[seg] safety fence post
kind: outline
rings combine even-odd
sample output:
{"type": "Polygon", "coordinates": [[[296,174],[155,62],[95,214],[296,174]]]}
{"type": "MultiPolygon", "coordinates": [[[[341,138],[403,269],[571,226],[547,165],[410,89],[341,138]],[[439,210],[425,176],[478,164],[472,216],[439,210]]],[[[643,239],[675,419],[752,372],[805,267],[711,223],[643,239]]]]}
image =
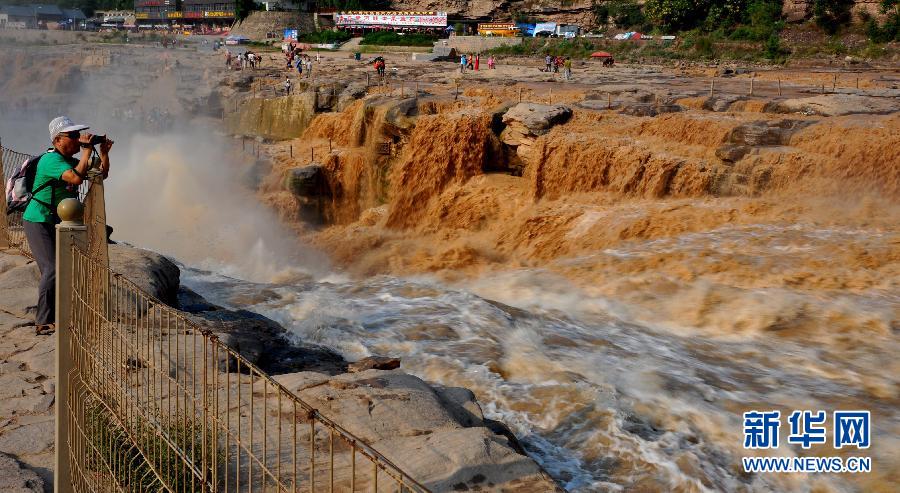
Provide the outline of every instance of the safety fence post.
{"type": "Polygon", "coordinates": [[[84,206],[75,199],[66,199],[59,204],[57,213],[62,220],[56,227],[56,288],[55,292],[56,328],[56,371],[55,402],[56,408],[54,493],[68,493],[73,491],[73,478],[70,467],[70,451],[67,441],[71,416],[69,405],[69,382],[68,377],[73,368],[72,347],[72,319],[71,314],[74,277],[74,260],[73,247],[77,245],[84,248],[87,242],[87,228],[83,222],[84,206]]]}
{"type": "MultiPolygon", "coordinates": [[[[0,248],[8,248],[10,245],[10,240],[8,236],[8,223],[6,211],[6,200],[0,200],[0,248]]],[[[6,181],[3,169],[3,154],[2,139],[0,139],[0,184],[5,185],[6,181]]]]}

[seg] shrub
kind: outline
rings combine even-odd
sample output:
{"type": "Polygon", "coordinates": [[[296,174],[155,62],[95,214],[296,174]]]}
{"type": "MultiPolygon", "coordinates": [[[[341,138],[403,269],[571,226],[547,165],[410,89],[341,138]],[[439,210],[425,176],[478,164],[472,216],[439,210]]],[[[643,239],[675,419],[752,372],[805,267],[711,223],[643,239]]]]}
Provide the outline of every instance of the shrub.
{"type": "Polygon", "coordinates": [[[646,22],[646,18],[640,6],[633,0],[608,0],[605,4],[607,8],[609,17],[617,27],[624,28],[643,26],[646,22]]]}
{"type": "Polygon", "coordinates": [[[737,27],[729,37],[736,40],[743,40],[762,41],[767,40],[771,37],[773,33],[777,34],[782,29],[784,24],[781,20],[781,3],[768,0],[756,0],[747,7],[747,12],[746,17],[750,20],[748,24],[737,27]]]}
{"type": "MultiPolygon", "coordinates": [[[[119,490],[131,493],[150,491],[166,491],[169,487],[173,491],[202,490],[205,486],[184,464],[184,459],[172,448],[175,448],[194,464],[199,464],[203,455],[210,459],[216,455],[222,460],[223,454],[214,454],[218,447],[212,429],[203,429],[188,417],[176,415],[163,426],[154,426],[141,421],[132,422],[127,429],[114,419],[106,408],[96,403],[89,403],[85,406],[83,430],[89,441],[90,450],[101,460],[86,466],[96,468],[88,472],[99,475],[111,473],[113,479],[121,486],[119,490]],[[101,462],[109,466],[120,465],[109,471],[101,462]]],[[[218,466],[211,461],[205,474],[212,476],[212,470],[218,466]]]]}
{"type": "MultiPolygon", "coordinates": [[[[705,31],[714,31],[718,29],[728,29],[744,21],[747,11],[747,4],[748,0],[711,0],[702,25],[705,31]]],[[[702,15],[702,10],[698,10],[698,15],[702,15]]]]}
{"type": "Polygon", "coordinates": [[[347,41],[352,37],[351,34],[345,31],[336,31],[324,30],[300,35],[298,40],[309,43],[341,43],[347,41]]]}
{"type": "Polygon", "coordinates": [[[410,33],[402,35],[393,31],[378,31],[367,33],[359,44],[366,45],[403,46],[432,46],[437,39],[434,35],[418,33],[410,33]]]}
{"type": "Polygon", "coordinates": [[[535,23],[536,21],[534,18],[523,12],[517,10],[512,16],[514,23],[522,23],[526,24],[535,23]]]}
{"type": "Polygon", "coordinates": [[[774,60],[780,59],[783,55],[784,51],[781,45],[779,36],[773,32],[766,41],[764,45],[764,51],[766,58],[774,60]]]}
{"type": "Polygon", "coordinates": [[[707,17],[709,6],[706,1],[680,0],[648,0],[645,4],[644,13],[654,24],[668,31],[693,28],[701,21],[707,17]]]}
{"type": "Polygon", "coordinates": [[[879,25],[875,19],[869,19],[866,24],[866,33],[869,39],[875,43],[887,43],[893,41],[900,41],[900,12],[895,12],[887,17],[882,25],[879,25]]]}
{"type": "Polygon", "coordinates": [[[713,58],[715,54],[715,49],[714,44],[711,38],[707,36],[698,36],[695,40],[693,45],[693,49],[696,53],[702,57],[709,58],[713,58]]]}
{"type": "Polygon", "coordinates": [[[594,18],[595,24],[599,26],[603,26],[609,23],[609,2],[604,2],[598,3],[592,3],[592,11],[594,18]]]}
{"type": "Polygon", "coordinates": [[[854,4],[854,0],[814,0],[813,5],[813,15],[817,25],[830,34],[835,34],[840,28],[840,27],[849,23],[851,19],[851,14],[850,9],[854,4]]]}

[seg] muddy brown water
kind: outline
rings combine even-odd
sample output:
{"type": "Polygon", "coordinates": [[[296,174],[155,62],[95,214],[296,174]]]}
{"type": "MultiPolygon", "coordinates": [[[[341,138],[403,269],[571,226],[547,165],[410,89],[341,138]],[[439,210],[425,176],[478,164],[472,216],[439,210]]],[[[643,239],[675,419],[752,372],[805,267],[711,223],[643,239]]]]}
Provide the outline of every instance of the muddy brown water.
{"type": "MultiPolygon", "coordinates": [[[[415,150],[396,172],[408,193],[395,195],[402,208],[368,209],[368,203],[384,199],[367,188],[349,192],[337,226],[299,236],[234,180],[247,165],[229,140],[214,136],[218,123],[181,116],[172,132],[150,132],[138,122],[121,122],[102,116],[123,102],[179,109],[186,86],[197,93],[216,85],[216,76],[172,68],[168,57],[151,52],[133,59],[136,74],[88,76],[86,88],[69,101],[73,117],[118,134],[109,188],[109,216],[117,238],[171,255],[184,263],[183,283],[213,301],[257,311],[282,323],[296,338],[336,348],[350,360],[374,354],[402,357],[404,369],[431,381],[472,388],[489,417],[504,421],[557,481],[571,491],[894,491],[898,487],[900,420],[898,396],[897,330],[900,314],[896,174],[886,161],[897,122],[862,116],[806,129],[795,143],[807,156],[771,152],[756,158],[773,166],[774,183],[797,185],[723,197],[714,196],[704,174],[685,166],[681,192],[657,196],[651,178],[602,182],[623,184],[621,190],[592,190],[589,177],[572,169],[609,166],[611,176],[628,176],[634,152],[659,149],[661,168],[680,159],[706,159],[733,122],[757,116],[686,115],[644,120],[580,119],[550,135],[546,148],[590,157],[577,162],[552,151],[541,176],[482,175],[466,161],[440,155],[454,140],[420,131],[415,150]],[[809,450],[784,445],[776,451],[750,453],[742,448],[741,412],[754,409],[809,410],[869,409],[873,415],[873,446],[864,452],[818,445],[809,450]],[[858,475],[746,474],[739,469],[741,456],[872,456],[875,471],[858,475]],[[414,169],[423,161],[453,166],[453,174],[414,169]],[[584,136],[603,128],[602,142],[585,143],[584,136]],[[817,161],[827,171],[813,179],[807,171],[817,161]],[[858,182],[879,182],[878,193],[858,188],[858,182]],[[622,155],[600,153],[600,145],[615,146],[622,155]],[[465,229],[477,220],[479,231],[465,229]]],[[[5,116],[0,121],[4,145],[28,152],[44,145],[45,120],[5,116]]],[[[368,163],[360,134],[334,141],[346,149],[347,184],[373,182],[361,169],[368,163]]],[[[463,116],[452,122],[480,146],[479,119],[463,116]]],[[[67,102],[57,96],[32,99],[52,113],[67,102]]],[[[50,77],[34,86],[58,92],[59,78],[50,77]]],[[[431,133],[442,132],[440,113],[428,121],[431,133]]],[[[348,131],[349,119],[316,138],[348,131]]],[[[27,88],[28,78],[18,74],[9,87],[27,88]]],[[[28,57],[14,61],[24,70],[28,57]]]]}

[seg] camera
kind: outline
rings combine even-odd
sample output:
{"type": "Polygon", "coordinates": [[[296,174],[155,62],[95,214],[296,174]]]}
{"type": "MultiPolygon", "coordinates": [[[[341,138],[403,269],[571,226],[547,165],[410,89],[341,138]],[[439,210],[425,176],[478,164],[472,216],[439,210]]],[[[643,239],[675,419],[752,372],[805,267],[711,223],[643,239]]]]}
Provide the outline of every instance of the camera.
{"type": "Polygon", "coordinates": [[[94,146],[100,144],[101,144],[107,140],[105,135],[93,135],[90,140],[89,145],[94,146]]]}

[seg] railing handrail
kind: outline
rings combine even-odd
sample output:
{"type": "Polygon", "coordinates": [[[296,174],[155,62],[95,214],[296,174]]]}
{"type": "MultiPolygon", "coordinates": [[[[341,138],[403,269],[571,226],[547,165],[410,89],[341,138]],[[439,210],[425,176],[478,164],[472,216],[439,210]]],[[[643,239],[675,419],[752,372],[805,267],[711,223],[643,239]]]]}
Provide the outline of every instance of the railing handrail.
{"type": "Polygon", "coordinates": [[[255,371],[265,379],[271,385],[293,400],[307,412],[310,419],[315,419],[323,425],[337,432],[344,438],[362,448],[357,451],[368,456],[372,460],[383,463],[383,465],[394,469],[402,476],[396,479],[408,482],[424,491],[428,491],[426,487],[422,485],[367,443],[333,420],[322,414],[319,410],[302,399],[268,374],[232,348],[224,343],[209,329],[203,327],[187,318],[179,311],[167,305],[125,276],[100,263],[77,245],[73,245],[73,250],[83,256],[85,260],[102,269],[106,270],[131,289],[160,305],[172,310],[176,318],[180,319],[188,326],[196,330],[213,344],[233,357],[244,366],[255,371]]]}

